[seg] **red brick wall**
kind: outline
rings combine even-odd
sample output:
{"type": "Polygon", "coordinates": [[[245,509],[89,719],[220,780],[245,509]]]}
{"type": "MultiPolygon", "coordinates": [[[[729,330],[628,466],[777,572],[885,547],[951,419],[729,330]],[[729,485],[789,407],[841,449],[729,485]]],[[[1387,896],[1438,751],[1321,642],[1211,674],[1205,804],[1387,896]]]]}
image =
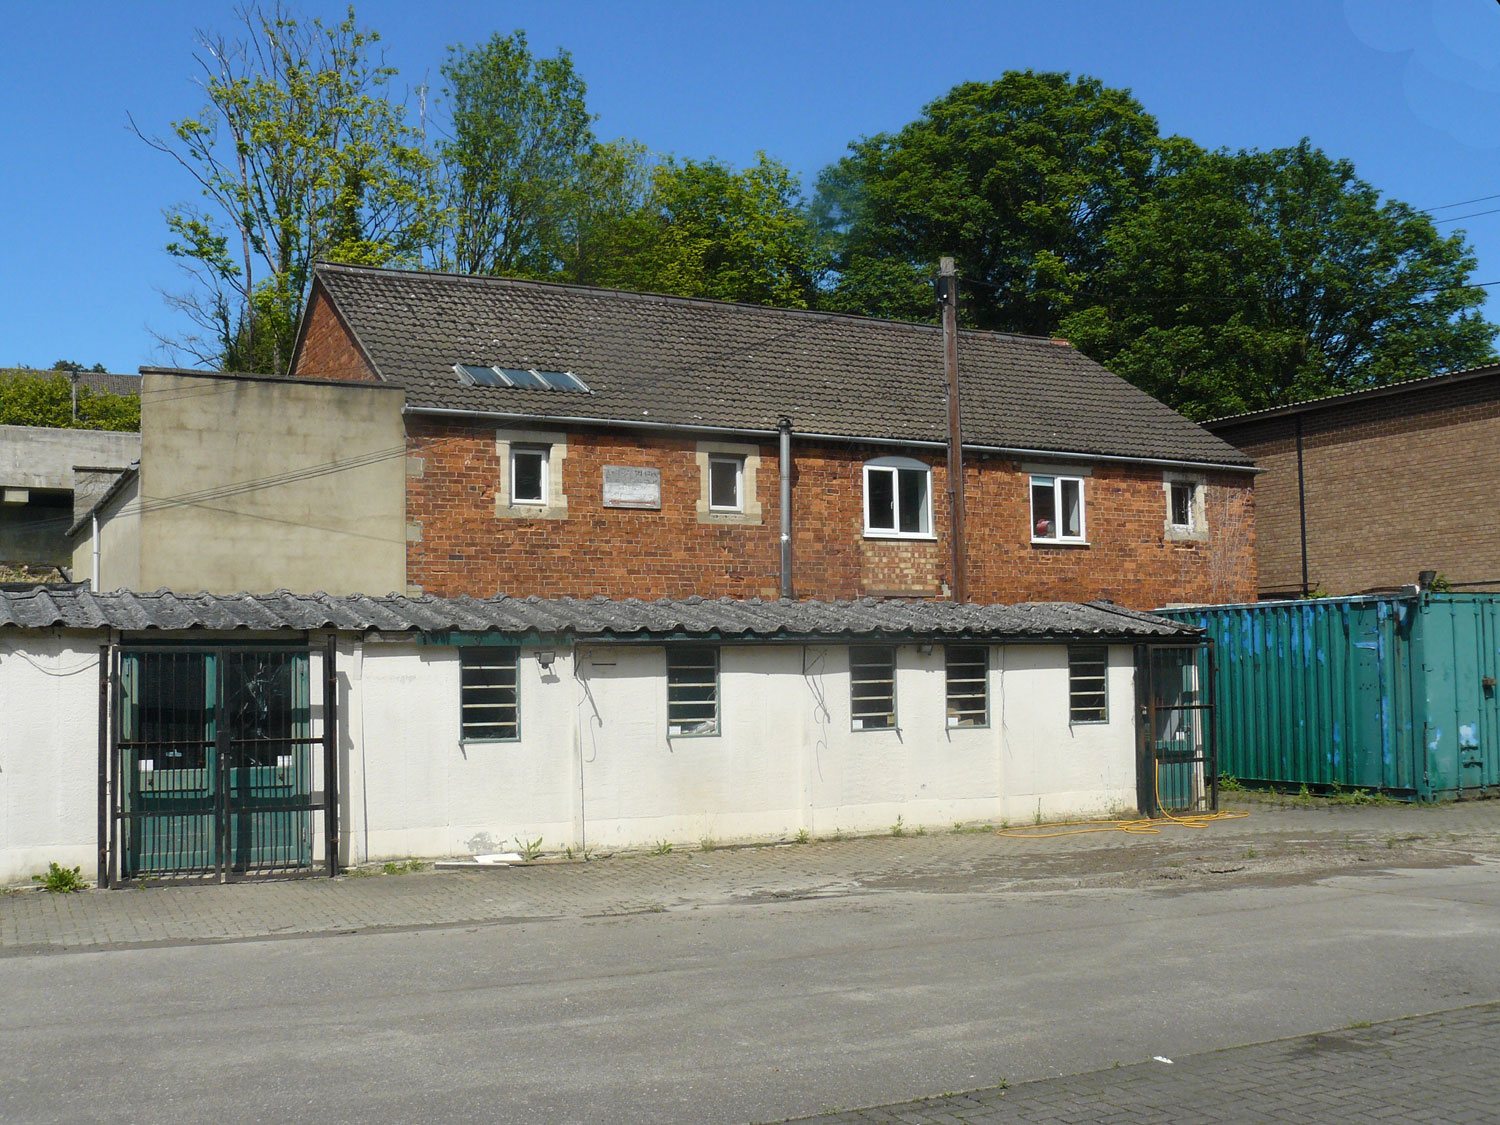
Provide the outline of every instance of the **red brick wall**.
{"type": "MultiPolygon", "coordinates": [[[[762,444],[757,488],[764,522],[754,526],[709,525],[698,522],[699,475],[693,439],[599,430],[570,432],[562,470],[568,508],[566,520],[497,517],[496,491],[501,475],[493,428],[462,420],[410,418],[409,455],[422,461],[421,475],[408,477],[407,513],[414,530],[408,548],[408,582],[430,593],[666,597],[703,596],[776,597],[779,589],[778,469],[775,443],[762,444]],[[602,505],[602,469],[605,464],[657,468],[661,471],[662,507],[659,511],[609,509],[602,505]]],[[[1139,609],[1180,601],[1249,599],[1255,595],[1253,500],[1246,475],[1210,476],[1207,505],[1212,537],[1208,543],[1166,543],[1163,532],[1166,510],[1161,469],[1095,466],[1085,488],[1090,547],[1032,547],[1026,473],[1010,459],[971,461],[966,470],[970,541],[970,598],[979,601],[1110,598],[1139,609]]],[[[919,458],[934,465],[933,495],[938,542],[864,538],[862,463],[891,449],[794,442],[793,547],[795,588],[799,597],[843,598],[901,592],[940,595],[949,581],[945,468],[937,457],[919,458]]]]}
{"type": "MultiPolygon", "coordinates": [[[[1500,523],[1492,515],[1500,487],[1500,376],[1439,384],[1302,414],[1310,587],[1333,595],[1416,582],[1419,570],[1436,569],[1452,582],[1500,581],[1500,523]]],[[[1213,427],[1218,434],[1254,457],[1264,471],[1256,483],[1260,581],[1263,592],[1284,594],[1301,586],[1301,556],[1294,415],[1213,427]]]]}
{"type": "Polygon", "coordinates": [[[292,374],[318,378],[363,381],[372,381],[378,378],[334,309],[321,290],[315,289],[307,317],[307,324],[300,349],[294,358],[292,374]]]}

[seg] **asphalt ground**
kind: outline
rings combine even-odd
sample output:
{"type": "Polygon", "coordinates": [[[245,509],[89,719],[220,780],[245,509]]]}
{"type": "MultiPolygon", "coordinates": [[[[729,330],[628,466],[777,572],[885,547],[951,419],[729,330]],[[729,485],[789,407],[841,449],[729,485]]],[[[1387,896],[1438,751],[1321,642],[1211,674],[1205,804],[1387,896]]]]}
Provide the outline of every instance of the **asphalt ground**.
{"type": "Polygon", "coordinates": [[[973,831],[607,858],[477,872],[422,871],[257,883],[0,896],[0,1121],[263,1121],[766,1122],[820,1115],[831,1122],[1496,1120],[1500,913],[1500,802],[1426,808],[1235,801],[1249,817],[1141,836],[1113,831],[1031,840],[973,831]]]}

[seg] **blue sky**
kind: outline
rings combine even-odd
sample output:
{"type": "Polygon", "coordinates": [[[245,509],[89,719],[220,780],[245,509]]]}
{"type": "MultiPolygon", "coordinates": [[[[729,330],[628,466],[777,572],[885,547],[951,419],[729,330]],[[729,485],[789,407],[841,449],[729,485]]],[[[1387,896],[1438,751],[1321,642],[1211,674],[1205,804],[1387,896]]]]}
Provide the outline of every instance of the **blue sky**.
{"type": "MultiPolygon", "coordinates": [[[[1493,0],[1128,0],[995,0],[989,3],[803,2],[401,2],[358,3],[359,21],[380,31],[402,88],[438,79],[446,47],[522,28],[539,54],[567,47],[586,82],[601,137],[633,136],[659,152],[745,164],[763,149],[810,180],[857,136],[898,128],[954,84],[1025,67],[1089,74],[1132,91],[1163,128],[1209,146],[1272,148],[1309,137],[1386,193],[1422,208],[1500,194],[1500,6],[1493,0]]],[[[124,371],[164,360],[153,333],[172,335],[182,329],[160,296],[186,283],[164,246],[163,207],[194,197],[184,173],[127,132],[127,111],[148,131],[162,131],[200,105],[192,79],[195,29],[230,29],[232,3],[0,2],[6,61],[0,68],[4,172],[0,179],[0,363],[46,366],[63,357],[124,371]]],[[[1467,230],[1480,260],[1474,281],[1500,281],[1500,198],[1435,212],[1440,219],[1497,209],[1441,228],[1467,230]]],[[[336,21],[344,5],[307,0],[299,10],[336,21]]]]}

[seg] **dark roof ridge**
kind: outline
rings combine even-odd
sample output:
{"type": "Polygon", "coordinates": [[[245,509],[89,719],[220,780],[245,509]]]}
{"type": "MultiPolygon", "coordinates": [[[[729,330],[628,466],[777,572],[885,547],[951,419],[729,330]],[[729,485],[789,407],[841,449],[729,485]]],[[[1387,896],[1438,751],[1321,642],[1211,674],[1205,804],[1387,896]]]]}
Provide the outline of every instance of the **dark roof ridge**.
{"type": "MultiPolygon", "coordinates": [[[[922,330],[927,333],[941,333],[941,324],[816,309],[801,309],[743,301],[733,301],[572,283],[489,275],[475,275],[452,272],[365,266],[320,261],[314,264],[314,274],[331,271],[356,275],[397,275],[508,288],[543,289],[582,295],[703,308],[735,308],[790,317],[889,325],[922,330]]],[[[995,330],[960,327],[960,336],[1005,338],[1028,344],[1073,347],[1072,343],[1062,338],[995,330]]]]}

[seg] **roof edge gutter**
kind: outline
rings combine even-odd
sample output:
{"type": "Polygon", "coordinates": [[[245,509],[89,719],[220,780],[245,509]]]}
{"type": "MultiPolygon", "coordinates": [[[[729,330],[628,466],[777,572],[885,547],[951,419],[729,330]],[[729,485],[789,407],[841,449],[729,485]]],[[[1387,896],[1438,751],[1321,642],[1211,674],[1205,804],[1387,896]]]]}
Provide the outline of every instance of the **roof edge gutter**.
{"type": "MultiPolygon", "coordinates": [[[[574,416],[554,416],[407,405],[402,413],[427,416],[522,421],[543,424],[568,424],[779,438],[779,430],[684,423],[670,423],[574,416]]],[[[1254,465],[1086,453],[980,444],[964,442],[963,449],[1001,455],[1188,468],[1259,474],[1266,470],[1254,465]]],[[[796,436],[800,439],[862,445],[877,445],[906,448],[946,449],[947,443],[941,440],[903,439],[841,435],[798,430],[796,436]]]]}

